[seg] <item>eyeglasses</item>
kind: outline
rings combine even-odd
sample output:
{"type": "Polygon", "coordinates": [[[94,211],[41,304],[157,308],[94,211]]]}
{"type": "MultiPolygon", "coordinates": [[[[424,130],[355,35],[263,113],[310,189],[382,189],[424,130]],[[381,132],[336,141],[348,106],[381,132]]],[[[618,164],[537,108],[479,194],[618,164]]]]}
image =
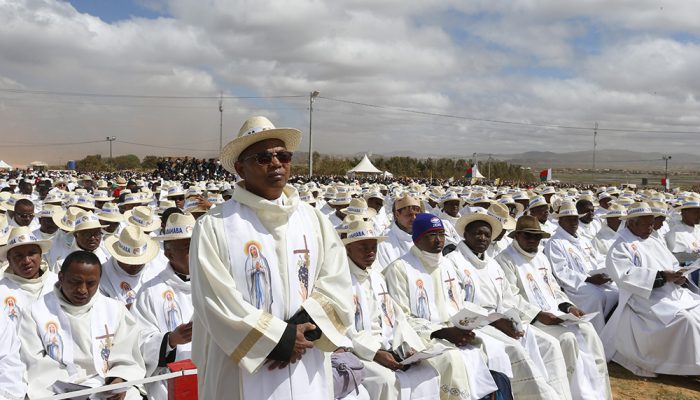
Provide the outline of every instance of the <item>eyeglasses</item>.
{"type": "Polygon", "coordinates": [[[258,164],[263,165],[267,165],[272,163],[273,157],[278,159],[277,160],[281,163],[285,164],[290,163],[292,159],[293,153],[288,151],[270,152],[265,151],[250,155],[241,159],[240,161],[245,161],[254,158],[258,164]]]}
{"type": "Polygon", "coordinates": [[[16,216],[23,219],[33,219],[35,215],[34,213],[15,213],[16,216]]]}

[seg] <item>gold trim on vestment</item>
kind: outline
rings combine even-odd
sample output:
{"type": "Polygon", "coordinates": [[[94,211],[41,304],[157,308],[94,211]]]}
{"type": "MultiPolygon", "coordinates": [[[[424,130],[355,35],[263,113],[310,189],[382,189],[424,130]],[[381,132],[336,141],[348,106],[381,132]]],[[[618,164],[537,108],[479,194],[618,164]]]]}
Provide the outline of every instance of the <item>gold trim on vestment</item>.
{"type": "Polygon", "coordinates": [[[268,328],[273,316],[266,312],[262,312],[261,315],[253,329],[249,332],[230,356],[230,357],[237,365],[242,360],[263,335],[263,334],[268,328]]]}
{"type": "Polygon", "coordinates": [[[315,290],[310,297],[315,300],[320,304],[326,316],[334,326],[337,331],[342,335],[344,335],[346,331],[346,327],[341,321],[333,304],[322,294],[315,290]]]}

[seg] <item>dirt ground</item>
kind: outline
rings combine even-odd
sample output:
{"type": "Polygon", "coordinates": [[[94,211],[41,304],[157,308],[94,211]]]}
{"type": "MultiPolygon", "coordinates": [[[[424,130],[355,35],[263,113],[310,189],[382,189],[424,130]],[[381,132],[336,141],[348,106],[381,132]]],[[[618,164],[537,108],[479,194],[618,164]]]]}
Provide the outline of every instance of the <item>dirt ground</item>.
{"type": "Polygon", "coordinates": [[[611,362],[608,366],[613,394],[615,400],[686,400],[700,400],[700,377],[690,377],[661,375],[656,378],[644,378],[635,376],[617,364],[611,362]]]}

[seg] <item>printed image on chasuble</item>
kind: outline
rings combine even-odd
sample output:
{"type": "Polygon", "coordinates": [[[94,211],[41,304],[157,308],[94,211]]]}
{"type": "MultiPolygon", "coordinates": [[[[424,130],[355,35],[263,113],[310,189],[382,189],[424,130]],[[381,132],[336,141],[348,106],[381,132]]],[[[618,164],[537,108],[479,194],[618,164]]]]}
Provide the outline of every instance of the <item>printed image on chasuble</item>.
{"type": "Polygon", "coordinates": [[[471,273],[468,269],[464,269],[465,278],[464,280],[463,287],[465,294],[465,301],[472,303],[474,302],[475,291],[474,288],[474,283],[472,278],[471,273]]]}
{"type": "Polygon", "coordinates": [[[175,297],[174,293],[171,289],[167,289],[163,294],[164,303],[163,307],[166,324],[169,330],[169,331],[173,331],[180,325],[182,320],[181,316],[180,307],[175,297]]]}
{"type": "Polygon", "coordinates": [[[394,328],[394,314],[393,305],[391,302],[391,297],[386,289],[382,283],[381,288],[381,293],[378,295],[381,296],[381,301],[380,301],[383,317],[380,321],[384,321],[389,327],[394,328]]]}
{"type": "Polygon", "coordinates": [[[304,249],[293,250],[295,251],[293,253],[298,255],[297,265],[298,271],[298,278],[300,289],[300,296],[302,301],[308,299],[309,268],[310,264],[310,252],[308,248],[307,239],[305,235],[303,235],[304,249]]]}
{"type": "Polygon", "coordinates": [[[262,245],[256,241],[248,241],[244,247],[244,251],[247,256],[244,269],[251,303],[257,308],[270,313],[273,301],[271,285],[271,279],[269,263],[263,253],[262,245]]]}
{"type": "Polygon", "coordinates": [[[549,309],[549,305],[542,292],[538,284],[535,280],[531,273],[527,273],[527,279],[530,286],[533,294],[537,303],[541,309],[545,310],[549,309]]]}
{"type": "Polygon", "coordinates": [[[430,320],[429,298],[424,286],[422,279],[417,279],[415,283],[416,285],[416,297],[417,301],[416,312],[418,317],[423,319],[430,320]]]}
{"type": "Polygon", "coordinates": [[[62,359],[63,353],[63,345],[64,347],[63,339],[59,332],[58,324],[53,321],[49,321],[46,325],[46,333],[44,334],[43,341],[46,353],[49,357],[58,362],[63,363],[62,359]]]}
{"type": "Polygon", "coordinates": [[[8,297],[4,299],[4,312],[10,320],[16,324],[18,324],[20,320],[21,316],[21,311],[20,307],[16,303],[16,298],[12,296],[8,296],[8,297]]]}
{"type": "Polygon", "coordinates": [[[102,360],[102,371],[105,375],[109,370],[109,358],[111,353],[111,349],[115,343],[113,341],[114,333],[110,333],[107,325],[104,326],[105,334],[100,336],[95,337],[96,340],[99,340],[100,356],[102,360]]]}

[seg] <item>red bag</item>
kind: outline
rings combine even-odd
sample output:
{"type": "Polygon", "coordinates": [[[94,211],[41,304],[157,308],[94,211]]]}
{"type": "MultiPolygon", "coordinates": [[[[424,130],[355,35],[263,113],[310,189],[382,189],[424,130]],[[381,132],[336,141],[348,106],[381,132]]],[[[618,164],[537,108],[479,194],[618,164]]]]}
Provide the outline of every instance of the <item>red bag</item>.
{"type": "MultiPolygon", "coordinates": [[[[167,381],[168,393],[168,400],[198,400],[197,375],[195,374],[191,374],[171,379],[167,381]]],[[[175,372],[184,370],[197,369],[191,359],[187,359],[167,364],[167,366],[171,372],[175,372]]]]}

